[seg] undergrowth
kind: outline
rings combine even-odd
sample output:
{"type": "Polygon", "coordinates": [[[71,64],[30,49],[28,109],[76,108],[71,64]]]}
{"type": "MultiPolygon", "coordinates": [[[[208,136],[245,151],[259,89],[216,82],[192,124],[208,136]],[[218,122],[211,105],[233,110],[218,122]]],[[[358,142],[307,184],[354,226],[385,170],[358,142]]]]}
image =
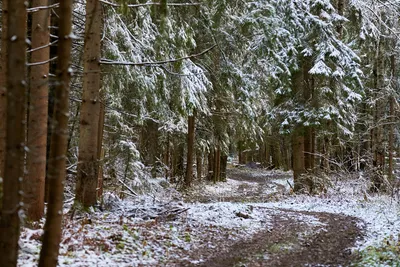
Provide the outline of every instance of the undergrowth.
{"type": "Polygon", "coordinates": [[[392,236],[383,241],[379,246],[370,246],[360,251],[361,257],[360,261],[353,266],[357,267],[366,266],[370,267],[392,266],[400,267],[400,240],[395,238],[392,236]]]}

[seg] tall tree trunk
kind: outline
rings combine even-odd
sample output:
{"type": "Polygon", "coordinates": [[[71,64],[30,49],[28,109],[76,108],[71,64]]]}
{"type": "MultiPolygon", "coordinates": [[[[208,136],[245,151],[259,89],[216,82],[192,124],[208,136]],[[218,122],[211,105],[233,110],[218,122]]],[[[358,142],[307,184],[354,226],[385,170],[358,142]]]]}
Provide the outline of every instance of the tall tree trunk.
{"type": "Polygon", "coordinates": [[[188,117],[188,125],[187,146],[187,162],[185,180],[185,187],[189,188],[191,185],[193,174],[193,157],[194,151],[195,131],[195,111],[194,114],[188,117]]]}
{"type": "MultiPolygon", "coordinates": [[[[394,96],[390,96],[389,99],[389,110],[390,114],[389,121],[390,124],[389,129],[388,148],[389,156],[388,169],[388,173],[389,181],[393,181],[394,161],[394,130],[395,118],[395,114],[394,110],[395,100],[394,96]]],[[[391,57],[391,70],[393,82],[392,83],[393,90],[397,90],[397,86],[396,79],[393,78],[396,77],[396,59],[394,53],[391,57]]]]}
{"type": "Polygon", "coordinates": [[[105,114],[105,110],[104,97],[102,93],[101,100],[100,111],[99,124],[98,137],[97,135],[98,141],[98,151],[97,149],[98,155],[99,169],[98,173],[97,198],[101,198],[103,194],[103,162],[104,158],[103,139],[104,130],[105,114]]]}
{"type": "MultiPolygon", "coordinates": [[[[304,188],[304,182],[302,176],[305,172],[304,146],[304,125],[296,125],[292,133],[292,158],[293,168],[294,186],[294,190],[298,191],[304,188]]],[[[295,72],[292,76],[292,88],[293,92],[296,96],[297,103],[304,103],[303,78],[303,73],[301,68],[299,71],[295,72]]]]}
{"type": "MultiPolygon", "coordinates": [[[[55,102],[55,87],[56,83],[50,81],[48,88],[49,89],[48,94],[48,120],[47,143],[47,150],[46,155],[47,159],[46,164],[45,197],[45,201],[48,202],[49,190],[49,180],[47,176],[47,172],[48,168],[50,152],[51,142],[51,126],[53,117],[53,113],[55,102]]],[[[52,44],[50,47],[50,58],[56,57],[58,52],[58,44],[54,42],[58,39],[56,39],[59,34],[58,30],[59,28],[58,22],[59,18],[58,14],[60,10],[56,7],[51,9],[50,16],[50,27],[51,25],[50,34],[50,41],[52,44]]],[[[57,69],[57,61],[54,60],[49,63],[49,73],[56,73],[57,69]]],[[[55,4],[59,3],[59,0],[49,0],[48,4],[55,4]]]]}
{"type": "MultiPolygon", "coordinates": [[[[0,62],[0,177],[4,177],[5,162],[6,148],[6,133],[7,101],[7,93],[6,89],[7,77],[7,69],[8,47],[8,41],[7,37],[8,33],[8,1],[2,1],[2,34],[1,39],[0,62]]],[[[2,189],[3,187],[2,182],[0,182],[0,212],[2,205],[2,189]]]]}
{"type": "Polygon", "coordinates": [[[3,186],[4,192],[2,201],[3,201],[0,223],[0,267],[17,266],[18,248],[18,243],[20,227],[20,219],[19,215],[21,198],[21,180],[24,175],[24,157],[26,101],[26,10],[25,0],[9,0],[8,3],[9,14],[8,19],[8,58],[6,59],[8,72],[7,79],[7,87],[6,148],[4,178],[3,186]]]}
{"type": "Polygon", "coordinates": [[[375,61],[375,91],[376,101],[374,113],[374,119],[373,140],[372,144],[374,173],[372,178],[373,184],[371,189],[374,191],[381,189],[383,183],[384,165],[384,157],[383,136],[383,132],[382,119],[384,115],[384,103],[381,96],[384,85],[384,55],[383,51],[384,47],[384,42],[383,37],[381,37],[378,44],[378,48],[375,61]]]}
{"type": "Polygon", "coordinates": [[[102,14],[101,2],[98,0],[87,0],[86,7],[85,39],[84,50],[84,65],[83,88],[83,94],[80,115],[80,129],[79,150],[77,176],[76,196],[75,200],[86,208],[95,205],[97,201],[97,192],[99,164],[98,159],[98,138],[92,138],[98,136],[101,105],[100,92],[100,68],[101,46],[102,14]]]}
{"type": "Polygon", "coordinates": [[[55,101],[53,122],[51,127],[52,133],[48,177],[50,186],[48,207],[44,229],[43,245],[40,254],[39,267],[53,267],[57,266],[59,249],[62,231],[63,192],[66,168],[66,157],[68,141],[68,122],[69,100],[69,85],[71,76],[70,67],[72,38],[70,38],[72,29],[72,0],[64,0],[60,2],[60,11],[58,53],[56,77],[58,81],[55,90],[55,101]]]}
{"type": "MultiPolygon", "coordinates": [[[[44,193],[45,187],[47,140],[48,95],[48,87],[49,63],[40,64],[31,66],[30,71],[30,91],[28,131],[27,143],[29,150],[27,154],[27,172],[24,183],[24,205],[27,207],[26,214],[29,220],[35,221],[39,221],[42,217],[44,213],[44,193]]],[[[49,29],[50,21],[49,10],[40,10],[32,14],[32,46],[31,62],[34,64],[48,61],[49,57],[49,42],[50,38],[49,29]]],[[[48,0],[33,0],[33,7],[47,6],[48,0]]]]}

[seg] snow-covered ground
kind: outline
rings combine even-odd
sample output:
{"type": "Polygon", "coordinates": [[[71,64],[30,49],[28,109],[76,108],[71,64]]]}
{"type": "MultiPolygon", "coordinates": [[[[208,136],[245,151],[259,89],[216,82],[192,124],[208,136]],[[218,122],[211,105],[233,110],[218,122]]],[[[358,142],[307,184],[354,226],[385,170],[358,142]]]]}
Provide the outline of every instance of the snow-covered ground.
{"type": "MultiPolygon", "coordinates": [[[[156,189],[151,195],[122,200],[112,194],[107,194],[105,200],[105,211],[96,211],[89,215],[76,216],[73,221],[65,217],[59,260],[59,266],[173,266],[177,262],[202,262],[208,255],[198,255],[194,258],[189,256],[188,252],[201,249],[205,251],[213,249],[218,242],[233,243],[241,239],[248,239],[256,232],[267,229],[272,226],[272,218],[282,213],[281,208],[302,211],[309,211],[337,213],[353,216],[362,219],[367,238],[358,241],[357,248],[362,249],[368,246],[378,246],[386,237],[398,238],[400,231],[400,207],[398,198],[382,195],[366,195],[364,179],[339,181],[323,195],[315,196],[289,194],[289,184],[287,178],[269,179],[271,185],[265,184],[265,193],[276,190],[276,184],[287,187],[286,193],[280,194],[274,201],[265,203],[235,202],[221,202],[225,197],[237,196],[247,190],[254,192],[259,184],[255,182],[228,179],[226,183],[199,185],[194,190],[210,198],[210,203],[201,203],[197,202],[185,203],[181,194],[170,188],[165,189],[155,183],[156,189]]],[[[24,228],[21,233],[19,266],[36,266],[40,249],[40,239],[42,232],[39,225],[37,230],[24,228]]],[[[296,220],[308,224],[311,228],[324,225],[311,215],[297,215],[296,220]]]]}

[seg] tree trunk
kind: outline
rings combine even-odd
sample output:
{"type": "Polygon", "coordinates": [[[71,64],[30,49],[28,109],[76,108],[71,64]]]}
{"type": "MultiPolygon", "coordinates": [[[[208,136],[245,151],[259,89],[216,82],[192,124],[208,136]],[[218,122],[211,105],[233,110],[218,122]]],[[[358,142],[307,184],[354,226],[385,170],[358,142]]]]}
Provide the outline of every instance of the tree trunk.
{"type": "Polygon", "coordinates": [[[220,181],[220,177],[221,171],[220,166],[221,168],[220,162],[221,164],[221,154],[220,145],[218,142],[216,149],[215,148],[214,163],[214,169],[213,176],[214,182],[216,182],[220,181]]]}
{"type": "Polygon", "coordinates": [[[203,171],[202,172],[203,166],[203,158],[202,153],[198,148],[196,155],[196,171],[197,175],[196,176],[199,181],[202,179],[202,175],[203,171]]]}
{"type": "Polygon", "coordinates": [[[208,154],[208,172],[207,177],[209,181],[214,181],[214,156],[215,152],[214,151],[214,147],[208,154]]]}
{"type": "Polygon", "coordinates": [[[304,182],[301,176],[305,173],[304,158],[304,137],[300,134],[298,132],[294,132],[292,135],[292,153],[293,167],[294,187],[294,191],[298,191],[304,188],[304,182]]]}
{"type": "Polygon", "coordinates": [[[194,150],[195,130],[195,111],[193,115],[188,117],[188,125],[187,146],[187,162],[185,180],[185,187],[189,188],[191,185],[193,174],[193,158],[194,150]]]}
{"type": "Polygon", "coordinates": [[[170,159],[170,133],[167,133],[166,147],[164,156],[165,174],[165,178],[168,179],[170,178],[170,172],[171,168],[170,159]]]}
{"type": "Polygon", "coordinates": [[[101,105],[100,92],[100,67],[101,47],[102,11],[101,2],[98,0],[87,0],[86,7],[85,39],[84,50],[84,65],[83,88],[83,94],[80,115],[80,130],[79,149],[77,177],[76,196],[75,200],[86,208],[95,205],[97,201],[97,192],[99,164],[98,159],[98,138],[92,138],[98,136],[101,105]]]}
{"type": "Polygon", "coordinates": [[[224,154],[222,156],[221,154],[220,161],[220,181],[226,181],[227,177],[227,162],[228,156],[224,154]]]}
{"type": "MultiPolygon", "coordinates": [[[[6,132],[7,102],[6,86],[7,80],[7,69],[8,47],[8,41],[7,37],[8,31],[8,1],[2,1],[2,34],[1,39],[0,62],[0,177],[3,177],[5,166],[6,144],[6,132]]],[[[2,205],[2,197],[3,187],[2,182],[0,182],[0,212],[2,205]]]]}
{"type": "Polygon", "coordinates": [[[60,241],[62,232],[61,228],[62,224],[63,196],[66,165],[66,157],[68,141],[68,121],[69,99],[69,86],[71,73],[70,70],[71,48],[72,42],[70,36],[72,29],[72,0],[64,0],[60,2],[60,14],[57,70],[56,74],[58,80],[55,92],[55,102],[53,123],[51,127],[52,133],[52,137],[49,161],[49,169],[48,176],[51,189],[49,192],[49,199],[45,225],[44,228],[43,244],[40,254],[39,267],[53,267],[57,266],[60,241]]]}
{"type": "Polygon", "coordinates": [[[380,190],[383,183],[384,165],[384,155],[383,136],[383,132],[382,119],[384,115],[384,105],[383,101],[380,96],[382,92],[384,85],[384,57],[383,50],[384,48],[383,37],[381,37],[378,44],[378,48],[376,56],[375,68],[375,91],[376,101],[374,113],[374,123],[372,148],[373,152],[373,159],[374,173],[372,178],[373,184],[371,190],[373,191],[380,190]]]}
{"type": "Polygon", "coordinates": [[[105,114],[105,107],[103,93],[101,97],[100,114],[99,120],[98,141],[98,151],[97,149],[98,155],[99,168],[98,177],[98,182],[97,189],[98,187],[97,194],[97,198],[101,198],[103,194],[103,162],[104,158],[103,139],[104,130],[105,114]]]}
{"type": "Polygon", "coordinates": [[[24,0],[9,0],[8,3],[9,14],[8,19],[8,58],[3,60],[6,60],[8,73],[7,78],[7,87],[6,146],[5,165],[3,181],[3,190],[4,188],[2,211],[0,221],[0,266],[5,267],[17,266],[18,248],[18,243],[20,228],[20,219],[19,215],[21,207],[21,196],[20,192],[21,188],[21,180],[24,175],[25,127],[26,103],[26,9],[24,0]]]}
{"type": "Polygon", "coordinates": [[[151,119],[147,119],[142,127],[140,145],[140,151],[142,159],[144,163],[147,167],[151,168],[152,177],[155,178],[157,174],[157,155],[159,150],[158,139],[159,132],[158,127],[158,123],[151,119]]]}
{"type": "MultiPolygon", "coordinates": [[[[47,136],[48,100],[48,87],[49,63],[35,65],[30,67],[30,94],[28,122],[28,133],[27,143],[29,150],[27,154],[27,172],[24,183],[24,204],[27,208],[26,213],[28,219],[34,221],[39,221],[42,217],[44,213],[44,197],[46,168],[47,136]]],[[[32,46],[31,63],[47,62],[49,58],[49,42],[50,38],[49,29],[50,21],[49,10],[40,10],[32,14],[32,46]]],[[[47,6],[48,0],[33,0],[33,7],[47,6]]]]}
{"type": "MultiPolygon", "coordinates": [[[[395,103],[395,99],[392,95],[389,98],[389,109],[390,115],[389,120],[390,124],[389,128],[388,147],[389,156],[388,169],[388,175],[389,181],[393,181],[394,161],[394,132],[395,116],[394,107],[395,103]]],[[[392,77],[396,77],[396,60],[394,54],[391,57],[391,67],[392,77]]],[[[398,89],[397,88],[397,84],[394,80],[392,85],[394,90],[398,89]]]]}
{"type": "MultiPolygon", "coordinates": [[[[49,161],[51,142],[51,128],[53,116],[53,112],[55,103],[55,84],[54,80],[50,80],[48,87],[49,91],[48,92],[48,122],[47,141],[47,145],[46,158],[47,156],[46,165],[45,192],[45,201],[48,202],[49,190],[49,181],[47,175],[49,161]]],[[[56,57],[58,52],[58,44],[53,42],[57,40],[56,38],[59,34],[58,30],[59,28],[58,22],[59,16],[58,18],[59,9],[55,6],[50,13],[50,27],[51,25],[50,34],[50,40],[53,44],[50,47],[50,58],[56,57]]],[[[57,69],[57,61],[52,60],[49,65],[50,70],[48,71],[51,73],[56,73],[57,69]]],[[[59,0],[49,0],[48,4],[55,4],[59,3],[59,0]]]]}

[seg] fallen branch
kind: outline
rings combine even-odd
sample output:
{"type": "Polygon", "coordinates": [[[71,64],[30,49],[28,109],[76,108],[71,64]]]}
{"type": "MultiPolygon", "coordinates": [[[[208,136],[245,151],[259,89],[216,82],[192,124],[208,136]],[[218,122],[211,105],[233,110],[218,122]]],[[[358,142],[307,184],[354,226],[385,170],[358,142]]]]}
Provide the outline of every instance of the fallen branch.
{"type": "Polygon", "coordinates": [[[129,190],[133,195],[138,196],[138,194],[134,191],[127,185],[121,180],[118,178],[117,179],[127,190],[128,188],[128,192],[129,190]]]}

